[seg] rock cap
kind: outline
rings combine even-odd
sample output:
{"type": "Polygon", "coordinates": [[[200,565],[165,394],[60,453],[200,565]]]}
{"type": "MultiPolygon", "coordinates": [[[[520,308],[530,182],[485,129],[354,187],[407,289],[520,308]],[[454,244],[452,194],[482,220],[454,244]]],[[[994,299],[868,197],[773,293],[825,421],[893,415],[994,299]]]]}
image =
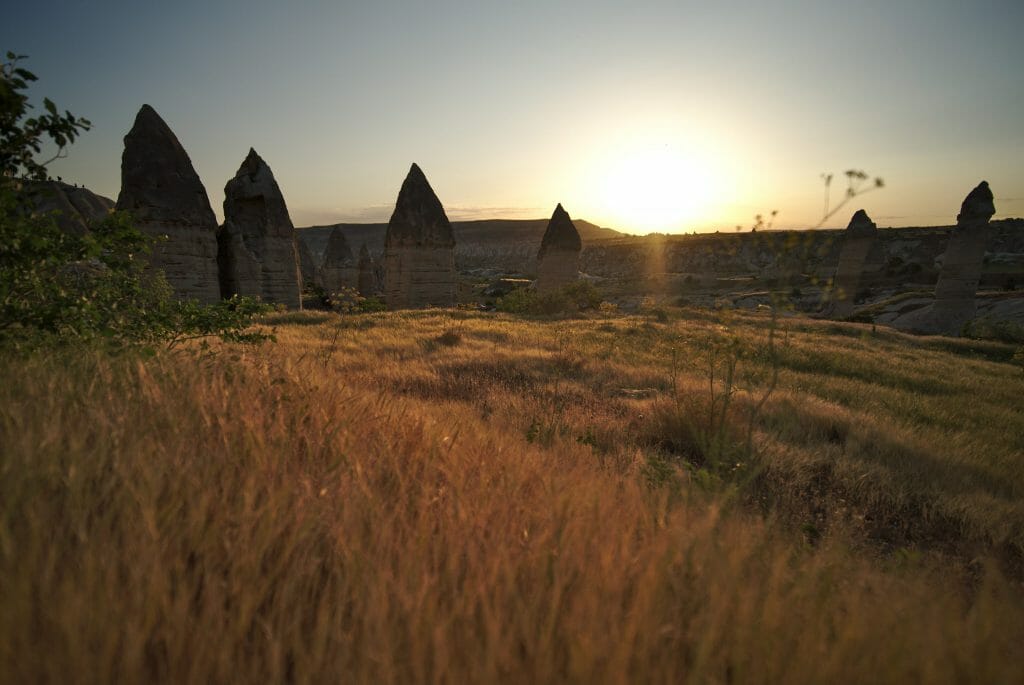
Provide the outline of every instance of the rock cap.
{"type": "Polygon", "coordinates": [[[855,212],[850,221],[846,230],[848,235],[855,236],[867,236],[874,235],[877,231],[877,226],[869,217],[865,210],[860,209],[855,212]]]}
{"type": "Polygon", "coordinates": [[[143,104],[136,117],[132,128],[124,138],[124,150],[122,158],[122,187],[116,204],[117,210],[131,210],[138,219],[145,221],[165,221],[169,223],[191,223],[216,226],[216,220],[206,192],[184,148],[166,123],[150,105],[143,104]]]}
{"type": "Polygon", "coordinates": [[[387,246],[412,245],[443,247],[454,247],[455,242],[450,222],[440,201],[437,197],[419,166],[413,163],[401,187],[394,210],[388,225],[385,242],[387,246]]]}
{"type": "Polygon", "coordinates": [[[983,181],[969,193],[963,202],[957,218],[957,223],[980,221],[987,222],[995,212],[993,195],[986,181],[983,181]]]}
{"type": "Polygon", "coordinates": [[[538,256],[539,259],[549,250],[562,250],[579,252],[582,248],[582,242],[579,234],[569,215],[559,202],[554,211],[543,236],[538,256]]]}
{"type": "Polygon", "coordinates": [[[249,151],[236,173],[236,177],[244,174],[255,180],[255,177],[261,172],[263,168],[268,168],[265,162],[257,153],[254,148],[250,147],[249,151]]]}
{"type": "Polygon", "coordinates": [[[264,217],[258,221],[260,228],[277,237],[292,238],[294,229],[283,195],[269,166],[251,147],[233,178],[228,181],[224,189],[225,199],[223,204],[225,220],[246,221],[243,217],[248,217],[249,222],[257,219],[250,215],[253,210],[248,204],[257,199],[261,205],[258,211],[264,217]]]}

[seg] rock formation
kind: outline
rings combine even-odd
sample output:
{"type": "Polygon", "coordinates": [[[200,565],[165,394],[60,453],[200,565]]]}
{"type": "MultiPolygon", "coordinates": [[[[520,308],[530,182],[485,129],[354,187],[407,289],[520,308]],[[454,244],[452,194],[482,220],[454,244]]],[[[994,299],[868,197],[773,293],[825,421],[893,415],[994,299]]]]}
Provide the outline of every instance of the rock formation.
{"type": "Polygon", "coordinates": [[[56,211],[55,219],[59,227],[65,232],[76,235],[83,235],[91,221],[100,220],[107,216],[114,207],[114,202],[108,198],[100,196],[83,187],[81,188],[57,181],[30,183],[26,189],[30,194],[31,203],[37,214],[49,214],[56,211]]]}
{"type": "Polygon", "coordinates": [[[904,315],[893,322],[895,327],[916,332],[932,334],[959,335],[964,324],[974,318],[976,311],[975,298],[989,237],[989,220],[995,211],[992,193],[986,181],[982,181],[964,200],[945,252],[932,304],[904,315]]]}
{"type": "Polygon", "coordinates": [[[834,318],[846,318],[852,315],[854,307],[854,299],[859,290],[866,261],[877,238],[877,227],[862,208],[853,215],[844,234],[844,240],[831,290],[828,294],[829,299],[824,309],[824,315],[834,318]]]}
{"type": "Polygon", "coordinates": [[[450,306],[455,303],[457,283],[454,262],[454,240],[451,225],[440,202],[419,167],[413,164],[400,190],[394,211],[387,227],[384,258],[386,304],[391,309],[429,306],[450,306]]]}
{"type": "Polygon", "coordinates": [[[536,284],[538,292],[547,292],[559,289],[577,280],[579,268],[579,257],[582,247],[582,241],[576,228],[567,212],[558,204],[554,211],[543,236],[537,257],[538,263],[538,276],[536,284]]]}
{"type": "Polygon", "coordinates": [[[310,285],[318,287],[322,287],[319,271],[312,253],[307,243],[300,235],[296,235],[296,243],[298,251],[300,268],[303,285],[303,289],[310,285]]]}
{"type": "Polygon", "coordinates": [[[225,185],[224,215],[225,221],[218,238],[221,293],[225,296],[238,295],[259,297],[265,302],[284,305],[290,308],[301,308],[301,281],[298,250],[295,232],[283,197],[270,168],[251,148],[234,177],[225,185]]]}
{"type": "Polygon", "coordinates": [[[379,290],[376,274],[376,265],[370,255],[367,245],[363,243],[360,249],[358,264],[357,288],[360,294],[365,297],[372,297],[377,295],[379,290]]]}
{"type": "Polygon", "coordinates": [[[344,288],[356,288],[358,284],[358,268],[352,252],[342,229],[336,227],[331,233],[326,247],[320,271],[320,277],[322,286],[327,293],[335,293],[340,291],[344,288]]]}
{"type": "Polygon", "coordinates": [[[149,259],[151,267],[163,271],[176,297],[183,299],[196,299],[204,303],[213,303],[220,299],[217,258],[217,223],[206,192],[185,151],[169,127],[149,105],[142,105],[132,128],[124,139],[125,146],[122,159],[122,185],[115,209],[130,211],[140,229],[151,236],[167,238],[157,242],[149,259]]]}

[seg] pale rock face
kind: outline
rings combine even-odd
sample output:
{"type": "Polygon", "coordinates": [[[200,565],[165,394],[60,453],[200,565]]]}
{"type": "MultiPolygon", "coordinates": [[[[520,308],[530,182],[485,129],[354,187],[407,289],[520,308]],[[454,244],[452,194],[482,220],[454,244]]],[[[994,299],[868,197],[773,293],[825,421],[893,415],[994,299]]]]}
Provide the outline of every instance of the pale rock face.
{"type": "Polygon", "coordinates": [[[176,297],[180,299],[195,299],[204,303],[214,303],[220,299],[217,257],[217,224],[207,194],[184,149],[169,127],[149,105],[143,105],[136,117],[133,127],[124,139],[125,147],[122,159],[122,185],[116,206],[116,210],[127,210],[133,215],[140,230],[152,236],[165,239],[155,245],[149,259],[150,266],[163,272],[176,297]]]}
{"type": "Polygon", "coordinates": [[[389,247],[385,254],[385,273],[386,285],[385,296],[388,307],[392,309],[407,308],[419,308],[431,306],[451,306],[455,303],[456,295],[454,256],[452,248],[423,246],[419,247],[389,247]]]}
{"type": "Polygon", "coordinates": [[[983,180],[967,197],[963,203],[944,255],[933,304],[896,319],[893,323],[895,327],[916,332],[931,334],[958,335],[966,323],[975,317],[976,309],[975,298],[989,238],[989,220],[995,212],[993,195],[987,183],[983,180]]]}
{"type": "Polygon", "coordinates": [[[450,306],[455,303],[457,284],[454,262],[454,239],[450,223],[442,206],[419,167],[413,164],[402,186],[386,232],[384,264],[386,305],[392,309],[432,306],[450,306]]]}
{"type": "Polygon", "coordinates": [[[579,264],[579,257],[582,247],[582,241],[576,228],[567,212],[558,204],[547,226],[538,255],[538,275],[536,286],[538,292],[550,292],[561,288],[578,280],[579,264]]]}
{"type": "Polygon", "coordinates": [[[301,281],[297,238],[283,197],[269,166],[251,149],[235,175],[225,186],[224,216],[225,222],[219,237],[219,257],[221,288],[224,296],[241,295],[260,297],[263,301],[296,309],[301,309],[301,281]]]}
{"type": "Polygon", "coordinates": [[[322,285],[327,293],[334,293],[339,292],[344,288],[356,288],[358,284],[358,268],[342,229],[335,227],[329,237],[320,271],[320,277],[322,285]]]}
{"type": "Polygon", "coordinates": [[[38,214],[49,214],[55,211],[59,212],[55,217],[58,226],[66,233],[77,235],[85,235],[89,222],[105,218],[114,208],[114,202],[108,198],[96,194],[83,187],[79,188],[59,181],[45,181],[31,184],[28,190],[31,194],[31,201],[38,214]]]}
{"type": "Polygon", "coordinates": [[[834,318],[846,318],[853,314],[855,297],[859,289],[867,260],[877,237],[877,228],[862,208],[854,214],[844,234],[844,241],[837,266],[829,301],[824,310],[825,315],[834,318]]]}

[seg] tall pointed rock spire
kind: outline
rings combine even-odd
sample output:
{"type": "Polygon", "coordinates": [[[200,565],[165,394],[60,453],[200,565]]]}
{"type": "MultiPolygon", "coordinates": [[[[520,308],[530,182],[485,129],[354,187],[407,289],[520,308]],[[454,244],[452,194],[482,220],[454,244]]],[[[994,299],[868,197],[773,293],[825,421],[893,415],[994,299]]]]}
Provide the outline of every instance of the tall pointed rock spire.
{"type": "Polygon", "coordinates": [[[827,293],[829,299],[824,309],[824,315],[834,318],[847,318],[853,314],[855,299],[860,288],[864,267],[877,235],[877,227],[864,210],[860,209],[853,215],[844,234],[844,240],[831,290],[827,293]]]}
{"type": "Polygon", "coordinates": [[[352,251],[341,227],[336,226],[330,233],[324,254],[320,272],[321,283],[328,294],[339,292],[344,288],[356,288],[358,284],[358,276],[357,265],[352,251]]]}
{"type": "Polygon", "coordinates": [[[131,211],[141,231],[155,237],[166,238],[155,245],[149,260],[152,268],[162,271],[176,296],[183,299],[193,298],[209,304],[220,299],[217,259],[217,224],[206,192],[186,152],[172,131],[151,106],[143,105],[137,115],[133,127],[125,137],[122,161],[122,186],[115,209],[131,211]]]}
{"type": "Polygon", "coordinates": [[[983,181],[965,197],[945,252],[935,291],[935,300],[931,305],[911,312],[893,321],[895,327],[922,333],[951,335],[955,336],[960,334],[965,324],[976,316],[976,292],[980,279],[989,238],[989,220],[995,212],[993,195],[987,183],[983,181]]]}
{"type": "Polygon", "coordinates": [[[385,236],[385,299],[389,308],[423,307],[428,305],[450,306],[455,303],[457,285],[454,264],[454,238],[451,225],[442,205],[419,166],[413,163],[401,187],[385,236]]]}
{"type": "Polygon", "coordinates": [[[569,250],[579,252],[582,248],[582,242],[579,234],[569,215],[559,202],[556,207],[544,233],[538,257],[542,257],[548,249],[569,250]]]}
{"type": "Polygon", "coordinates": [[[538,267],[537,290],[541,292],[556,290],[573,282],[578,279],[579,257],[582,247],[582,242],[579,234],[569,215],[559,203],[554,211],[543,236],[538,254],[538,267]]]}
{"type": "Polygon", "coordinates": [[[226,297],[234,294],[257,296],[270,303],[281,304],[294,309],[301,308],[301,282],[300,260],[297,238],[285,201],[271,169],[255,150],[251,148],[234,176],[225,186],[224,214],[225,222],[219,236],[219,259],[222,292],[226,297]]]}

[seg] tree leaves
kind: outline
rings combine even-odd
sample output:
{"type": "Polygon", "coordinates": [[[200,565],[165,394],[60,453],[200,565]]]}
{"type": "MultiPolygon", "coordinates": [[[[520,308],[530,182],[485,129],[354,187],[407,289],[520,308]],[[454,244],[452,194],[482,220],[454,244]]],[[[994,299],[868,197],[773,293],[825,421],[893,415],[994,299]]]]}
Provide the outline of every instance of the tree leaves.
{"type": "Polygon", "coordinates": [[[46,168],[49,163],[66,155],[65,147],[75,140],[79,134],[91,128],[91,122],[66,111],[63,115],[59,114],[55,103],[48,98],[43,98],[43,107],[47,113],[27,118],[28,111],[32,108],[25,93],[28,83],[36,81],[37,77],[31,72],[17,65],[25,56],[7,52],[7,61],[0,66],[0,175],[7,178],[45,180],[50,178],[46,168]],[[48,159],[40,161],[36,158],[48,141],[57,146],[57,152],[48,159]]]}

